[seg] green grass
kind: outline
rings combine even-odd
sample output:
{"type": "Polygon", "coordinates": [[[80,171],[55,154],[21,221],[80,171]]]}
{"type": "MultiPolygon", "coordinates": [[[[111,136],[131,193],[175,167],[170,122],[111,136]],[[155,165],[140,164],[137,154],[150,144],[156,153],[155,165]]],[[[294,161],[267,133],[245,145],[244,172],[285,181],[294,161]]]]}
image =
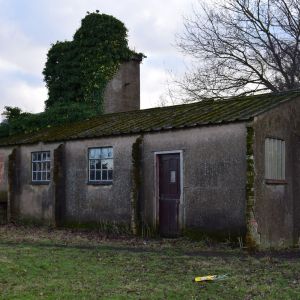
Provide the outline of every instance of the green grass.
{"type": "Polygon", "coordinates": [[[157,240],[145,241],[132,238],[109,240],[95,233],[90,233],[55,230],[6,227],[0,227],[0,285],[1,299],[300,299],[300,261],[296,252],[287,252],[287,258],[280,253],[271,253],[263,255],[250,256],[238,249],[232,249],[223,245],[209,246],[205,243],[194,243],[183,239],[177,240],[157,240]],[[226,280],[207,283],[197,283],[193,282],[194,277],[209,274],[229,274],[226,280]]]}

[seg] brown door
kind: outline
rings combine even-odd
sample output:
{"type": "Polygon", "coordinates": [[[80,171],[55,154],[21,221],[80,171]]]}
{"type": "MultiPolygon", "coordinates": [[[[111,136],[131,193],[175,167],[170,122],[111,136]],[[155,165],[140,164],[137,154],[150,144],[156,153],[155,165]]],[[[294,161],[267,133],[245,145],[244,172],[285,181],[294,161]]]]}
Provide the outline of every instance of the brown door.
{"type": "Polygon", "coordinates": [[[173,237],[178,236],[179,230],[178,222],[180,195],[180,154],[164,154],[159,156],[159,228],[161,236],[169,237],[173,237]]]}

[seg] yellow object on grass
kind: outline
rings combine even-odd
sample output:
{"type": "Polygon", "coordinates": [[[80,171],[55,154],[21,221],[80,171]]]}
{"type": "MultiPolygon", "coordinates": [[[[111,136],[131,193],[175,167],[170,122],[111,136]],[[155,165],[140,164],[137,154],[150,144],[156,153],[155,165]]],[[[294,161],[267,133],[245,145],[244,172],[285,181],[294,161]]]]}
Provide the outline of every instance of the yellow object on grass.
{"type": "Polygon", "coordinates": [[[197,282],[212,281],[217,280],[221,280],[226,278],[228,276],[226,275],[209,275],[205,276],[195,277],[194,281],[197,282]]]}

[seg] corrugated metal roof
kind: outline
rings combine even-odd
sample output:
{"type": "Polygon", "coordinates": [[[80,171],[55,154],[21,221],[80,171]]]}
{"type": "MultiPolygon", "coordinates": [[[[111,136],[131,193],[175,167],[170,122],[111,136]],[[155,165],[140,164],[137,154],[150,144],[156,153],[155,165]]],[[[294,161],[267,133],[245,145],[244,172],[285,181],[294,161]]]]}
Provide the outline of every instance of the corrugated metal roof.
{"type": "Polygon", "coordinates": [[[151,132],[192,127],[226,123],[241,121],[246,121],[284,102],[300,97],[300,90],[274,94],[274,93],[243,97],[238,97],[221,100],[207,100],[195,103],[149,109],[119,113],[107,114],[88,120],[57,127],[43,129],[35,133],[18,135],[8,137],[0,139],[0,146],[4,146],[42,142],[51,142],[119,135],[151,132]]]}

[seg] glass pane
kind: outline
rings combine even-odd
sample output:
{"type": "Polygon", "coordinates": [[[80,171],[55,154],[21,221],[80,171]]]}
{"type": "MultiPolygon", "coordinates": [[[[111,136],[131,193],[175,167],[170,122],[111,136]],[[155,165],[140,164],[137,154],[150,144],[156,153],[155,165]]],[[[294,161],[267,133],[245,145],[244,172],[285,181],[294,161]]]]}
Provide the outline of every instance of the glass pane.
{"type": "Polygon", "coordinates": [[[102,169],[113,169],[113,160],[111,159],[105,159],[107,160],[102,160],[102,169]]]}
{"type": "Polygon", "coordinates": [[[95,149],[89,149],[89,157],[90,159],[94,159],[95,157],[95,149]]]}
{"type": "Polygon", "coordinates": [[[42,172],[42,181],[46,181],[46,172],[42,172]]]}
{"type": "Polygon", "coordinates": [[[95,161],[94,160],[90,160],[90,169],[93,170],[95,169],[95,161]]]}
{"type": "Polygon", "coordinates": [[[96,180],[99,180],[100,182],[101,178],[100,175],[101,171],[96,171],[96,180]]]}
{"type": "Polygon", "coordinates": [[[96,162],[96,169],[99,170],[101,169],[101,162],[102,161],[98,160],[96,162]]]}
{"type": "Polygon", "coordinates": [[[92,171],[90,171],[90,180],[93,181],[95,180],[95,173],[92,169],[92,171]]]}
{"type": "Polygon", "coordinates": [[[45,163],[41,163],[41,169],[42,171],[46,170],[46,168],[45,163]]]}
{"type": "Polygon", "coordinates": [[[102,148],[101,151],[101,158],[105,158],[104,159],[108,157],[108,148],[102,148]]]}
{"type": "Polygon", "coordinates": [[[113,148],[111,147],[106,149],[108,149],[108,156],[106,157],[111,158],[113,157],[113,148]]]}
{"type": "Polygon", "coordinates": [[[45,173],[47,174],[47,181],[51,180],[50,179],[50,172],[45,173]]]}
{"type": "Polygon", "coordinates": [[[40,181],[41,179],[41,172],[37,172],[37,180],[40,181]]]}
{"type": "Polygon", "coordinates": [[[113,180],[113,172],[114,171],[110,170],[108,172],[108,180],[113,180]]]}
{"type": "Polygon", "coordinates": [[[33,178],[32,178],[34,182],[37,178],[36,173],[36,172],[33,172],[33,178]]]}
{"type": "Polygon", "coordinates": [[[108,179],[108,175],[106,170],[103,170],[102,173],[102,180],[104,180],[104,181],[108,179]]]}
{"type": "Polygon", "coordinates": [[[41,152],[37,153],[37,160],[40,161],[41,161],[41,153],[39,153],[41,152]]]}
{"type": "Polygon", "coordinates": [[[50,162],[47,162],[46,165],[46,169],[49,170],[50,170],[50,162]]]}
{"type": "Polygon", "coordinates": [[[36,170],[39,171],[41,170],[41,163],[36,163],[36,170]]]}
{"type": "Polygon", "coordinates": [[[36,161],[37,159],[37,153],[32,153],[32,161],[36,161]]]}
{"type": "Polygon", "coordinates": [[[32,170],[35,171],[36,171],[36,163],[32,163],[32,170]]]}
{"type": "Polygon", "coordinates": [[[50,160],[50,152],[47,152],[47,160],[50,160]]]}

